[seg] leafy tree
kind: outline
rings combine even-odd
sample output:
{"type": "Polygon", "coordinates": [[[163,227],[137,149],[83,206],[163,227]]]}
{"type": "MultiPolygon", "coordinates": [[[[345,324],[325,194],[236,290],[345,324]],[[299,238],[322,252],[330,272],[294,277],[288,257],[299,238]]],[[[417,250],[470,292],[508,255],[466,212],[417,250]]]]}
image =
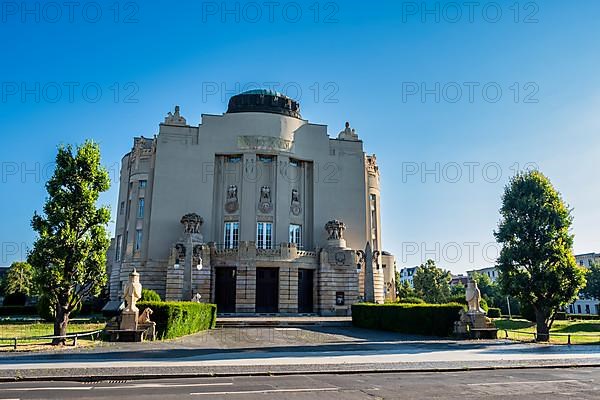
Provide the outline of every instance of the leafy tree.
{"type": "Polygon", "coordinates": [[[416,269],[413,279],[414,288],[418,295],[420,297],[429,303],[444,303],[450,296],[450,286],[451,276],[450,272],[438,268],[433,260],[427,260],[427,262],[416,269]]]}
{"type": "MultiPolygon", "coordinates": [[[[106,281],[106,254],[109,244],[106,226],[110,218],[109,209],[105,207],[95,208],[100,193],[108,190],[110,184],[108,173],[101,165],[99,146],[89,140],[75,149],[71,145],[59,146],[54,174],[46,184],[48,195],[44,208],[44,215],[33,214],[32,227],[39,235],[28,258],[35,271],[36,282],[42,294],[55,309],[54,336],[66,335],[70,313],[77,308],[85,297],[98,294],[106,281]]],[[[65,340],[55,339],[52,344],[62,344],[65,340]]]]}
{"type": "Polygon", "coordinates": [[[600,263],[593,263],[590,267],[587,273],[587,282],[586,287],[582,290],[582,294],[588,298],[600,299],[600,263]]]}
{"type": "Polygon", "coordinates": [[[4,283],[5,287],[5,293],[8,295],[16,293],[21,293],[29,297],[34,292],[33,283],[33,268],[28,262],[13,262],[7,272],[4,283]]]}
{"type": "Polygon", "coordinates": [[[464,297],[466,294],[466,288],[462,282],[458,282],[457,284],[451,286],[450,291],[451,298],[452,297],[456,297],[460,296],[464,297]]]}
{"type": "Polygon", "coordinates": [[[585,284],[585,271],[576,264],[572,251],[573,237],[569,231],[572,221],[571,212],[546,176],[538,171],[523,172],[513,177],[505,189],[502,200],[501,219],[498,229],[494,234],[502,248],[498,262],[500,273],[500,284],[504,293],[518,298],[522,304],[529,304],[533,307],[536,317],[537,339],[543,341],[549,339],[549,332],[554,320],[554,313],[576,299],[578,292],[585,284]]]}
{"type": "Polygon", "coordinates": [[[414,289],[411,286],[408,281],[401,282],[397,281],[397,297],[400,298],[407,298],[416,297],[416,293],[414,289]]]}

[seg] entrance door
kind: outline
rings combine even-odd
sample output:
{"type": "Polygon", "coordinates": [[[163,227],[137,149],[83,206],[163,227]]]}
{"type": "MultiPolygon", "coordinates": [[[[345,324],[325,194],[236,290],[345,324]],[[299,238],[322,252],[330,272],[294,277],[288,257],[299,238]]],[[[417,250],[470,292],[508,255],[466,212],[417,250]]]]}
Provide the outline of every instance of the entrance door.
{"type": "Polygon", "coordinates": [[[215,301],[217,305],[217,311],[220,313],[234,313],[236,306],[236,267],[220,267],[215,269],[215,301]]]}
{"type": "Polygon", "coordinates": [[[298,269],[298,313],[313,313],[313,283],[314,271],[307,269],[298,269]]]}
{"type": "Polygon", "coordinates": [[[279,268],[256,268],[256,313],[274,313],[278,312],[279,276],[279,268]]]}

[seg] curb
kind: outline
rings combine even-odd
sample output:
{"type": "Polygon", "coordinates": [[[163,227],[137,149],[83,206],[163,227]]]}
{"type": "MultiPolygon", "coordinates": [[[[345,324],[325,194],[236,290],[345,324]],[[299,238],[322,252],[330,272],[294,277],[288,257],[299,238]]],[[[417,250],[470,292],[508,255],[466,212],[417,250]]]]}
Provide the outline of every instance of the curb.
{"type": "MultiPolygon", "coordinates": [[[[209,378],[228,377],[279,376],[308,375],[347,375],[370,374],[400,374],[459,372],[507,370],[552,369],[593,368],[600,368],[600,363],[582,364],[559,364],[537,365],[510,365],[488,366],[458,367],[448,367],[386,368],[368,368],[317,370],[316,369],[279,371],[273,370],[254,371],[220,372],[215,371],[165,374],[164,372],[160,374],[152,373],[106,374],[93,375],[89,374],[77,376],[68,375],[42,376],[0,377],[0,383],[52,381],[97,382],[106,381],[127,381],[161,379],[209,378]]],[[[85,374],[86,368],[77,371],[85,374]]],[[[123,366],[124,370],[130,369],[123,366]]],[[[48,369],[43,372],[53,371],[48,369]]],[[[110,368],[113,372],[116,368],[110,368]]]]}

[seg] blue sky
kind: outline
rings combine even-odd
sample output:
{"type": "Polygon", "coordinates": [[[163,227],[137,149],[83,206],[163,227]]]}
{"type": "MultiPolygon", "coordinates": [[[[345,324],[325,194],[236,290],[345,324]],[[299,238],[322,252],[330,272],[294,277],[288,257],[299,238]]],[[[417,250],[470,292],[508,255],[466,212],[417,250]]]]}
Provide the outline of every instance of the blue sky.
{"type": "MultiPolygon", "coordinates": [[[[44,181],[50,176],[57,143],[80,143],[89,137],[101,143],[104,163],[116,179],[121,157],[131,148],[133,135],[153,136],[167,111],[178,103],[189,123],[198,124],[202,113],[223,113],[230,94],[253,85],[270,86],[300,100],[304,119],[329,125],[330,135],[336,135],[348,119],[364,141],[367,152],[376,154],[382,173],[382,212],[385,248],[397,255],[398,265],[416,265],[428,257],[456,273],[491,264],[497,250],[492,233],[499,220],[500,195],[508,179],[518,169],[536,166],[549,177],[574,210],[575,253],[599,251],[598,228],[600,224],[598,172],[600,88],[600,27],[600,3],[595,0],[527,2],[479,2],[472,10],[462,2],[325,2],[226,2],[109,1],[82,2],[71,10],[61,2],[3,2],[0,17],[2,44],[0,107],[0,181],[1,243],[0,266],[23,257],[34,236],[28,224],[34,210],[41,210],[45,196],[44,181]]],[[[116,208],[117,185],[102,197],[102,202],[116,208]]]]}

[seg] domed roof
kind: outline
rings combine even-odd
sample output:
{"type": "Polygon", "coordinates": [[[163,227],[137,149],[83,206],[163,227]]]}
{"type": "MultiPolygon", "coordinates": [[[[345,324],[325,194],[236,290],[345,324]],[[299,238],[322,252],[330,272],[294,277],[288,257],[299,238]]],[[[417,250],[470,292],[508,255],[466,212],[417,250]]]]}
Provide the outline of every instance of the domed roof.
{"type": "Polygon", "coordinates": [[[301,118],[300,113],[300,106],[298,102],[280,93],[270,89],[253,89],[241,93],[230,98],[228,106],[227,113],[255,112],[259,112],[279,114],[297,118],[301,118]]]}

